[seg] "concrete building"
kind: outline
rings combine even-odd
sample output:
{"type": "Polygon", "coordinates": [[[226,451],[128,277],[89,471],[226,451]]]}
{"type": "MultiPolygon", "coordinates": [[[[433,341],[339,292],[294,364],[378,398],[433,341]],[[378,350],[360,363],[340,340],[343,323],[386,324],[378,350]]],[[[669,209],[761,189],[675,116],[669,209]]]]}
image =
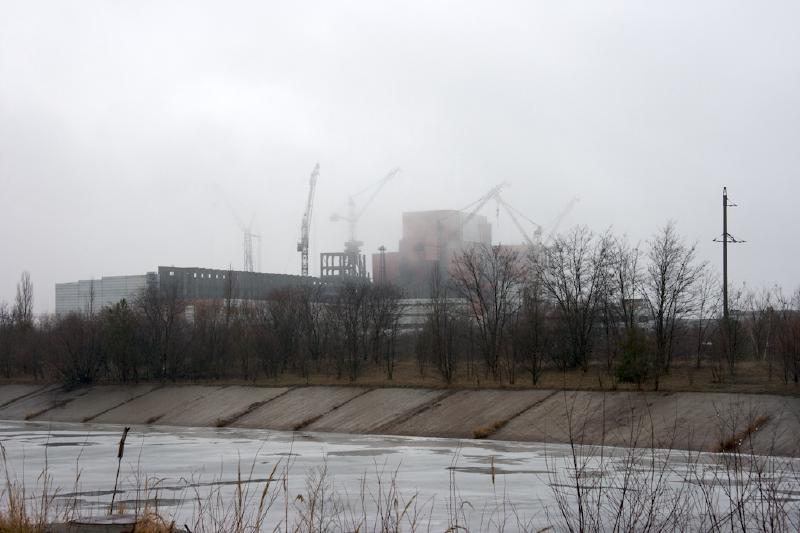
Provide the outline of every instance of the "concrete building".
{"type": "Polygon", "coordinates": [[[193,267],[169,267],[159,266],[158,271],[158,278],[161,291],[167,294],[173,294],[179,299],[192,301],[205,300],[222,300],[228,298],[239,300],[266,300],[274,290],[295,286],[318,283],[318,278],[295,275],[210,269],[193,267]]]}
{"type": "Polygon", "coordinates": [[[275,290],[287,287],[320,282],[317,278],[293,275],[224,270],[195,267],[175,267],[159,266],[157,271],[139,275],[105,277],[95,280],[82,280],[74,282],[55,284],[56,314],[67,314],[72,312],[85,313],[91,310],[96,311],[125,299],[129,301],[135,300],[150,283],[155,284],[163,294],[173,296],[188,303],[193,302],[223,300],[227,298],[238,300],[265,300],[275,290]]]}
{"type": "Polygon", "coordinates": [[[454,258],[466,247],[478,244],[491,246],[491,226],[485,217],[480,215],[472,215],[456,210],[437,210],[431,211],[405,212],[402,216],[402,235],[397,252],[386,252],[372,255],[373,277],[376,282],[390,282],[402,287],[408,296],[425,297],[429,293],[432,274],[437,269],[445,282],[454,258]]]}
{"type": "Polygon", "coordinates": [[[67,314],[73,312],[86,313],[98,311],[123,299],[132,300],[147,287],[148,281],[155,281],[157,277],[156,273],[151,272],[146,274],[126,276],[112,276],[89,280],[81,280],[73,282],[55,284],[55,312],[59,315],[67,314]]]}

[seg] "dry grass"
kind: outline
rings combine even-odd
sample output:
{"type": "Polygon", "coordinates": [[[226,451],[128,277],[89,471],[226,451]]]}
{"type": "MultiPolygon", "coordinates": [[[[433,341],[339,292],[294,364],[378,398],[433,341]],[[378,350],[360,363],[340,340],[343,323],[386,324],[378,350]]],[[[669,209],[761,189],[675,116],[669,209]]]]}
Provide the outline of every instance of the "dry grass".
{"type": "Polygon", "coordinates": [[[9,472],[5,447],[0,442],[0,452],[5,478],[5,485],[0,496],[0,531],[12,533],[45,533],[48,515],[54,498],[49,485],[49,478],[45,470],[42,475],[43,484],[41,488],[41,493],[29,499],[30,495],[23,484],[11,479],[9,472]]]}
{"type": "MultiPolygon", "coordinates": [[[[365,387],[398,387],[444,389],[482,389],[489,388],[518,390],[535,389],[618,391],[635,391],[641,389],[637,384],[621,383],[608,374],[604,365],[599,363],[590,366],[587,371],[576,369],[564,372],[551,367],[545,367],[537,384],[533,385],[525,373],[520,370],[514,383],[510,383],[507,378],[492,380],[480,370],[467,376],[466,365],[462,364],[459,372],[450,385],[446,384],[433,368],[429,368],[421,375],[416,360],[405,358],[397,361],[392,381],[386,379],[384,365],[365,361],[361,375],[354,381],[336,378],[333,374],[313,373],[307,378],[289,372],[276,378],[260,377],[254,380],[245,380],[235,377],[229,377],[216,380],[179,380],[174,384],[241,385],[253,385],[275,387],[299,387],[311,385],[338,386],[355,385],[365,387]]],[[[720,382],[710,364],[696,368],[694,359],[676,357],[670,372],[660,377],[659,390],[666,392],[723,392],[756,393],[797,396],[800,390],[796,384],[783,382],[775,368],[771,377],[766,363],[761,361],[742,361],[737,364],[737,375],[720,382]]],[[[0,379],[0,385],[31,383],[30,378],[0,379]]],[[[647,380],[641,388],[652,389],[653,383],[647,380]]]]}
{"type": "MultiPolygon", "coordinates": [[[[397,361],[393,379],[386,379],[383,365],[366,362],[363,371],[357,380],[351,381],[322,373],[312,373],[308,379],[291,373],[284,374],[276,378],[261,377],[255,380],[244,380],[234,377],[217,380],[180,380],[175,384],[238,385],[253,385],[275,387],[301,387],[311,385],[328,386],[397,387],[441,389],[499,389],[520,390],[537,389],[615,391],[636,391],[641,389],[636,384],[619,382],[607,373],[603,364],[591,365],[587,371],[576,369],[565,372],[552,368],[544,369],[537,384],[533,385],[522,371],[513,384],[506,378],[494,380],[480,371],[468,377],[464,368],[448,386],[431,367],[422,376],[415,361],[406,359],[397,361]]],[[[796,396],[800,391],[796,384],[783,382],[775,370],[770,380],[767,364],[759,361],[742,361],[737,365],[737,376],[720,383],[710,366],[695,367],[694,360],[677,358],[668,374],[661,376],[658,390],[665,392],[720,392],[757,393],[796,396]]],[[[645,390],[652,390],[654,383],[647,381],[640,387],[645,390]]],[[[20,383],[20,379],[7,382],[20,383]]]]}
{"type": "Polygon", "coordinates": [[[178,530],[174,521],[168,521],[166,520],[158,514],[153,512],[148,512],[139,518],[139,519],[136,523],[134,530],[137,533],[175,533],[178,531],[186,531],[182,529],[178,530]]]}
{"type": "Polygon", "coordinates": [[[738,452],[747,439],[755,433],[770,420],[770,416],[766,415],[760,415],[753,420],[742,430],[721,441],[718,445],[715,451],[719,453],[725,453],[738,452]]]}
{"type": "Polygon", "coordinates": [[[473,431],[473,438],[478,439],[484,439],[488,438],[496,432],[506,425],[507,421],[503,420],[504,421],[496,421],[489,425],[476,428],[473,431]]]}

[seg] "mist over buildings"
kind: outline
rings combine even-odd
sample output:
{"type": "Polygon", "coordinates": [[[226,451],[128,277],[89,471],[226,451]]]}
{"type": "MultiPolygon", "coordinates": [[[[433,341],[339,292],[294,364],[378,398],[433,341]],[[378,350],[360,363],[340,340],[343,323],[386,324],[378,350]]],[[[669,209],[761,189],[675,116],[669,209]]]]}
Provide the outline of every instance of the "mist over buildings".
{"type": "MultiPolygon", "coordinates": [[[[348,236],[346,224],[329,221],[330,214],[345,211],[348,198],[399,165],[404,171],[383,189],[364,214],[358,229],[366,254],[399,247],[403,211],[464,208],[503,180],[510,184],[503,196],[531,219],[547,227],[575,194],[581,198],[561,228],[583,223],[598,231],[611,227],[635,241],[646,239],[670,218],[699,249],[699,256],[719,266],[720,196],[723,184],[739,207],[731,211],[730,231],[748,243],[731,249],[731,282],[795,288],[800,242],[796,213],[800,162],[800,35],[795,30],[800,8],[795,2],[772,2],[767,6],[743,2],[597,3],[505,2],[489,4],[464,2],[363,2],[290,4],[178,2],[0,2],[0,301],[12,301],[20,271],[29,270],[35,286],[36,311],[53,311],[55,282],[151,271],[159,265],[241,268],[242,236],[237,217],[261,236],[261,271],[296,274],[301,270],[296,246],[312,167],[321,163],[310,241],[312,274],[317,274],[319,252],[340,250],[348,236]]],[[[481,212],[492,226],[493,242],[518,243],[523,240],[511,220],[490,201],[481,212]]]]}

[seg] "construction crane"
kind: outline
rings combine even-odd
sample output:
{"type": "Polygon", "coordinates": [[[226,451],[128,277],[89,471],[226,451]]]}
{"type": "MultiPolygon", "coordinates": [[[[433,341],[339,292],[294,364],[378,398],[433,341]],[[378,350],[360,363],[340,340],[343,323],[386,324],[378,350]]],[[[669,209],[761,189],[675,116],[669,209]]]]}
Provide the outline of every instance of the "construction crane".
{"type": "Polygon", "coordinates": [[[541,244],[541,239],[543,230],[542,226],[530,219],[503,199],[499,192],[495,197],[495,199],[500,206],[502,206],[511,219],[513,223],[526,241],[531,247],[541,244]],[[528,233],[519,220],[518,216],[522,218],[529,223],[536,227],[532,236],[528,234],[528,233]]]}
{"type": "Polygon", "coordinates": [[[222,199],[226,207],[242,233],[243,270],[250,272],[260,270],[261,246],[261,236],[253,231],[253,226],[255,218],[255,214],[251,217],[250,221],[247,225],[238,214],[238,210],[234,208],[228,195],[222,187],[217,183],[213,181],[208,184],[214,190],[215,206],[218,199],[222,199]],[[254,263],[254,254],[257,260],[254,263]]]}
{"type": "Polygon", "coordinates": [[[498,206],[503,208],[523,237],[530,245],[538,244],[541,240],[542,228],[539,224],[530,219],[518,210],[512,206],[502,197],[501,193],[509,184],[504,182],[491,188],[487,193],[477,200],[459,211],[465,211],[471,208],[471,210],[461,223],[459,227],[464,227],[489,201],[495,200],[498,206]],[[533,236],[529,235],[519,220],[521,218],[536,227],[533,236]]]}
{"type": "Polygon", "coordinates": [[[349,196],[348,201],[348,214],[345,216],[335,213],[330,217],[330,221],[339,221],[343,220],[348,222],[348,241],[345,242],[345,255],[350,266],[353,275],[361,275],[357,268],[360,263],[360,253],[363,242],[357,240],[357,223],[366,210],[386,184],[393,179],[401,172],[401,168],[395,168],[378,181],[358,192],[349,196]],[[361,204],[359,208],[356,203],[356,198],[369,192],[369,196],[361,204]]]}
{"type": "Polygon", "coordinates": [[[463,228],[477,213],[485,204],[494,198],[496,198],[504,188],[508,187],[508,183],[502,182],[491,189],[484,195],[474,202],[458,211],[462,212],[472,208],[465,219],[460,223],[463,228]]]}
{"type": "Polygon", "coordinates": [[[260,269],[261,236],[252,232],[252,228],[253,220],[251,219],[250,224],[245,226],[238,217],[236,217],[237,223],[238,223],[243,234],[243,270],[249,272],[253,272],[260,269]],[[257,263],[254,264],[253,258],[254,252],[253,254],[254,247],[252,242],[256,241],[256,251],[257,263]]]}
{"type": "Polygon", "coordinates": [[[309,189],[305,212],[304,212],[301,223],[301,237],[297,244],[297,251],[301,253],[301,276],[309,276],[309,237],[315,189],[320,167],[318,162],[314,168],[310,176],[309,189]]]}
{"type": "MultiPolygon", "coordinates": [[[[461,228],[468,223],[487,202],[493,200],[508,214],[512,222],[528,244],[533,247],[542,245],[544,229],[541,225],[526,216],[506,201],[501,193],[509,185],[504,182],[495,186],[475,202],[465,207],[462,211],[472,208],[461,224],[461,228]],[[524,220],[535,228],[532,235],[525,229],[520,219],[524,220]]],[[[550,243],[560,224],[579,201],[579,197],[574,196],[556,217],[550,225],[544,244],[550,243]]]]}
{"type": "Polygon", "coordinates": [[[563,221],[565,217],[569,214],[574,207],[580,200],[579,196],[574,196],[556,217],[550,225],[550,227],[545,243],[549,243],[555,235],[558,228],[563,221]]]}

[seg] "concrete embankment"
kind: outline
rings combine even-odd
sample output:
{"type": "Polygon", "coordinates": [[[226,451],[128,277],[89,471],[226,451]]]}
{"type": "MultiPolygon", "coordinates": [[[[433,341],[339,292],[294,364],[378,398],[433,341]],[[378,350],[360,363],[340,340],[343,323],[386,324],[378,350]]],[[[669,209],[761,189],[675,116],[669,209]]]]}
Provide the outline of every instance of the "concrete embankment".
{"type": "Polygon", "coordinates": [[[142,385],[106,385],[67,390],[57,385],[0,385],[0,419],[70,422],[259,428],[263,429],[472,438],[561,443],[572,441],[587,444],[629,445],[714,451],[739,446],[749,452],[800,457],[800,398],[769,395],[712,393],[650,393],[532,390],[467,390],[314,386],[303,387],[142,385]]]}

